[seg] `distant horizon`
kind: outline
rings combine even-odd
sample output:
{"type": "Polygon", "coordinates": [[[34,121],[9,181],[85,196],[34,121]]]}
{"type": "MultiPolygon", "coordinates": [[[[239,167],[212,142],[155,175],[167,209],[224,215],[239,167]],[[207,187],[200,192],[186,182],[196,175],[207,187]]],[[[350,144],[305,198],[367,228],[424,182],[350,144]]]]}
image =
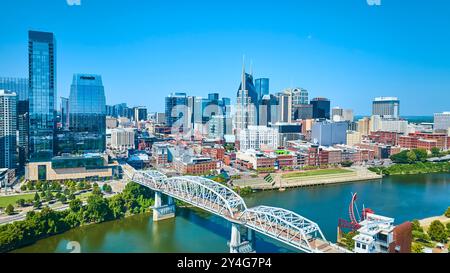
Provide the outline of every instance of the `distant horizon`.
{"type": "Polygon", "coordinates": [[[72,76],[77,73],[102,75],[108,105],[125,102],[130,106],[146,106],[150,112],[164,112],[164,97],[173,92],[185,92],[190,95],[206,97],[208,93],[216,92],[235,101],[242,68],[242,56],[245,55],[247,72],[252,70],[254,78],[270,78],[270,93],[277,93],[287,88],[300,87],[308,90],[310,99],[317,97],[329,97],[332,105],[354,110],[354,113],[370,113],[373,98],[385,96],[399,97],[402,111],[412,116],[425,116],[450,110],[450,34],[446,28],[450,23],[450,2],[432,3],[414,0],[407,4],[387,1],[380,6],[369,6],[365,0],[342,2],[324,0],[310,1],[286,1],[274,4],[269,1],[249,1],[243,2],[232,0],[222,3],[209,2],[205,3],[174,1],[170,3],[141,1],[137,4],[124,1],[112,1],[105,5],[103,1],[82,1],[81,6],[70,6],[63,0],[48,0],[36,1],[17,0],[0,2],[0,8],[9,27],[0,29],[0,34],[3,38],[0,44],[0,77],[28,77],[27,33],[30,29],[55,33],[57,43],[57,98],[68,97],[72,76]]]}

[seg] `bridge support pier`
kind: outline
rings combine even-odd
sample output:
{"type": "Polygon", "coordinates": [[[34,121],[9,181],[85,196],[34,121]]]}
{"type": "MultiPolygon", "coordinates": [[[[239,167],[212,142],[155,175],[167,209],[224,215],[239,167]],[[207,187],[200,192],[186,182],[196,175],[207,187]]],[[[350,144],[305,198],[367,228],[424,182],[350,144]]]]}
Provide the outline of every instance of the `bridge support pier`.
{"type": "Polygon", "coordinates": [[[162,193],[156,191],[155,194],[155,204],[152,209],[153,209],[153,220],[154,222],[163,220],[175,217],[175,205],[172,197],[168,196],[167,201],[168,205],[163,205],[162,202],[162,193]]]}
{"type": "Polygon", "coordinates": [[[241,228],[242,228],[239,224],[233,223],[231,223],[231,238],[229,242],[230,252],[231,253],[255,253],[254,246],[254,234],[253,230],[249,229],[247,229],[247,237],[245,241],[241,241],[241,228]]]}

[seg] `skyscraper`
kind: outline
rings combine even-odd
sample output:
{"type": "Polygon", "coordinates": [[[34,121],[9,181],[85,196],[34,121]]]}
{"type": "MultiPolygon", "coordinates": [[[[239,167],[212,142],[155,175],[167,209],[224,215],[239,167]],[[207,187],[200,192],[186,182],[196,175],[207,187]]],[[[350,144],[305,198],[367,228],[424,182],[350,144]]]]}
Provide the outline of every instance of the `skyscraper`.
{"type": "Polygon", "coordinates": [[[17,168],[16,132],[17,128],[17,115],[16,117],[17,109],[17,96],[15,93],[11,92],[1,89],[0,92],[0,168],[17,168]]]}
{"type": "Polygon", "coordinates": [[[28,101],[29,80],[26,78],[20,78],[4,77],[0,77],[0,89],[2,89],[16,93],[18,102],[19,101],[28,101]]]}
{"type": "Polygon", "coordinates": [[[258,100],[261,101],[264,95],[268,95],[269,93],[269,79],[267,78],[260,78],[255,80],[255,88],[258,95],[258,100]]]}
{"type": "Polygon", "coordinates": [[[238,90],[237,94],[236,115],[235,123],[236,127],[236,135],[239,135],[240,131],[247,128],[251,125],[258,125],[258,106],[259,96],[257,92],[253,83],[253,76],[245,72],[245,65],[243,62],[241,83],[238,90]]]}
{"type": "Polygon", "coordinates": [[[68,129],[69,125],[69,99],[67,98],[61,97],[61,124],[63,129],[68,129]]]}
{"type": "Polygon", "coordinates": [[[326,98],[315,98],[311,100],[311,104],[313,105],[313,118],[316,119],[330,119],[330,100],[329,100],[326,98]]]}
{"type": "Polygon", "coordinates": [[[386,118],[399,119],[400,115],[400,102],[398,98],[396,97],[377,97],[379,98],[375,98],[373,102],[373,106],[372,115],[378,115],[382,117],[382,118],[386,118]]]}
{"type": "Polygon", "coordinates": [[[17,129],[18,133],[17,138],[17,146],[19,157],[18,159],[19,163],[19,170],[22,171],[28,158],[29,142],[29,80],[26,78],[10,78],[0,77],[0,88],[8,91],[16,93],[17,97],[17,129]]]}
{"type": "Polygon", "coordinates": [[[174,123],[183,118],[181,125],[186,123],[186,127],[188,119],[187,114],[187,109],[188,101],[186,93],[180,93],[176,92],[171,94],[165,98],[165,107],[166,125],[171,128],[174,124],[174,123]]]}
{"type": "Polygon", "coordinates": [[[33,31],[29,31],[28,36],[29,42],[28,46],[29,60],[29,147],[31,160],[47,160],[53,156],[54,152],[54,140],[56,120],[56,42],[53,33],[33,31]]]}
{"type": "Polygon", "coordinates": [[[58,137],[58,153],[66,153],[75,152],[79,153],[100,152],[104,152],[106,148],[106,119],[105,94],[101,76],[88,74],[74,74],[69,99],[69,132],[65,132],[63,138],[58,137]]]}
{"type": "Polygon", "coordinates": [[[133,108],[133,112],[134,117],[133,117],[136,122],[141,121],[146,121],[147,119],[147,108],[144,106],[138,106],[133,108]]]}
{"type": "Polygon", "coordinates": [[[292,96],[292,101],[293,105],[308,104],[309,102],[309,97],[308,92],[306,89],[300,88],[295,88],[291,90],[292,96]]]}

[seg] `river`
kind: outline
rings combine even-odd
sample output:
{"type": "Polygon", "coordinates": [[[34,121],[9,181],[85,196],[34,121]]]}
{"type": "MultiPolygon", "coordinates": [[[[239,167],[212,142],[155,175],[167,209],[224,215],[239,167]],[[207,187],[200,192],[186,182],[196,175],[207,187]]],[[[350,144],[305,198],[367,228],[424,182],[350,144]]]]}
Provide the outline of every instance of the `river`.
{"type": "MultiPolygon", "coordinates": [[[[394,218],[397,224],[408,220],[425,218],[442,214],[450,204],[450,173],[434,174],[386,177],[381,180],[358,182],[309,188],[292,189],[284,192],[270,191],[256,193],[245,199],[249,207],[257,205],[265,205],[281,207],[294,211],[318,223],[327,239],[336,242],[337,223],[339,218],[348,218],[348,206],[352,192],[357,192],[360,211],[363,204],[379,214],[394,218]]],[[[221,218],[199,210],[178,208],[176,218],[156,223],[152,222],[151,213],[138,215],[119,220],[77,228],[64,233],[41,240],[32,245],[19,249],[13,252],[69,252],[66,245],[73,240],[79,243],[81,252],[141,252],[150,253],[161,252],[165,253],[176,252],[228,252],[227,242],[230,235],[230,224],[221,218]]],[[[256,248],[257,253],[274,252],[294,252],[295,250],[262,235],[257,235],[256,248]]]]}

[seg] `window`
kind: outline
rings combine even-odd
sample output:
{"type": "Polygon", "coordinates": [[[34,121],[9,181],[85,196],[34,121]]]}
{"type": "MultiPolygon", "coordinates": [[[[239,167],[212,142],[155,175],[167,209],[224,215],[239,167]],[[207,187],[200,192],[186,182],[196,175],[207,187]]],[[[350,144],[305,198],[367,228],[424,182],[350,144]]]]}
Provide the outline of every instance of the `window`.
{"type": "Polygon", "coordinates": [[[38,180],[47,180],[46,165],[38,165],[38,180]]]}
{"type": "Polygon", "coordinates": [[[364,243],[362,246],[363,247],[361,248],[365,250],[367,247],[364,243]]]}

